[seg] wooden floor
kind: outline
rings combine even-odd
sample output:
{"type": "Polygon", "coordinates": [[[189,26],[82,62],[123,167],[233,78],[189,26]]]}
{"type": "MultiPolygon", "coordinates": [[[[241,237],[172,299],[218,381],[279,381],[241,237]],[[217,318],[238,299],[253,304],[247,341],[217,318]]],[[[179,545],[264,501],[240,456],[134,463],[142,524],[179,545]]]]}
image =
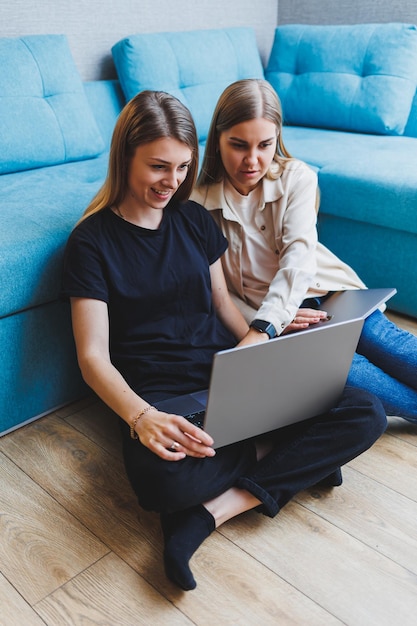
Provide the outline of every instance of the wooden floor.
{"type": "MultiPolygon", "coordinates": [[[[304,491],[273,520],[250,511],[214,531],[192,559],[192,568],[199,586],[194,591],[183,593],[166,580],[161,563],[161,536],[157,516],[139,511],[123,471],[118,428],[111,413],[92,398],[45,417],[0,439],[1,488],[0,493],[0,626],[121,625],[278,625],[322,626],[344,624],[355,626],[409,626],[417,624],[417,427],[397,418],[390,418],[390,427],[374,447],[344,468],[344,484],[337,489],[304,491]]],[[[417,324],[398,317],[399,323],[417,333],[417,324]]]]}

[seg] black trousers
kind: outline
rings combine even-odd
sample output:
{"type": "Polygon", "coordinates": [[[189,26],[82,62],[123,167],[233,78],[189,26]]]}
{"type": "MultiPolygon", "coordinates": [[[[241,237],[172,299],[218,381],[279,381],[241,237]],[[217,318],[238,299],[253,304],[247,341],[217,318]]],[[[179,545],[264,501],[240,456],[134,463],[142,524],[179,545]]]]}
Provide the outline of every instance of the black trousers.
{"type": "Polygon", "coordinates": [[[188,508],[214,498],[232,487],[245,489],[257,497],[262,504],[259,508],[264,514],[273,517],[297,493],[320,482],[340,467],[368,449],[384,431],[387,424],[385,412],[379,399],[368,392],[352,387],[346,387],[338,405],[323,415],[277,430],[270,434],[273,445],[272,451],[260,461],[256,460],[255,440],[248,440],[218,449],[214,457],[199,459],[189,457],[177,462],[163,460],[139,442],[130,438],[129,429],[126,424],[122,423],[124,460],[128,477],[141,507],[147,510],[167,513],[188,508]]]}

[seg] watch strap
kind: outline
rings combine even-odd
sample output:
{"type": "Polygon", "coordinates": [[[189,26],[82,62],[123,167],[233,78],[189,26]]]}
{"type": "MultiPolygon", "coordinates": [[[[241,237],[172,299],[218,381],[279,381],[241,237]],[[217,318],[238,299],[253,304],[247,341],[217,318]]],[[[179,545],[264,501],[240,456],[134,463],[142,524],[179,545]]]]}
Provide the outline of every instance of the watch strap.
{"type": "Polygon", "coordinates": [[[277,337],[277,334],[275,326],[267,321],[255,319],[250,323],[250,327],[253,328],[262,333],[266,333],[270,339],[277,337]]]}

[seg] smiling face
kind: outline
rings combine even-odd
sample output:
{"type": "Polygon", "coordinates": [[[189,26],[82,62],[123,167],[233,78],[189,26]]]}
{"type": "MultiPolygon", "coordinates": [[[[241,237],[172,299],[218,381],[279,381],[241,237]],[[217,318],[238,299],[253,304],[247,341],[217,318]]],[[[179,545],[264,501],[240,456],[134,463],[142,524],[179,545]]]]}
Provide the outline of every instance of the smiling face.
{"type": "Polygon", "coordinates": [[[277,128],[274,123],[263,118],[257,118],[240,123],[221,133],[219,139],[219,148],[222,161],[228,179],[239,193],[246,195],[255,188],[267,172],[276,151],[277,135],[277,128]]]}
{"type": "Polygon", "coordinates": [[[166,137],[138,146],[130,163],[128,177],[128,190],[125,198],[121,204],[125,212],[146,213],[155,209],[163,209],[168,203],[178,188],[184,181],[188,173],[188,169],[192,156],[191,148],[174,138],[166,137]]]}

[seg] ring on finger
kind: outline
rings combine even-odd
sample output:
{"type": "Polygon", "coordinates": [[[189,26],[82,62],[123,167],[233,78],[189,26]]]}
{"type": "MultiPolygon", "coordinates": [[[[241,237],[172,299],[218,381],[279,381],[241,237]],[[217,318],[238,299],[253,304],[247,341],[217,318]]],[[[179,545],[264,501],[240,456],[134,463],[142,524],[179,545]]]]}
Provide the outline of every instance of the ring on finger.
{"type": "Polygon", "coordinates": [[[179,442],[175,441],[174,440],[169,449],[174,452],[177,451],[180,446],[179,442]]]}

